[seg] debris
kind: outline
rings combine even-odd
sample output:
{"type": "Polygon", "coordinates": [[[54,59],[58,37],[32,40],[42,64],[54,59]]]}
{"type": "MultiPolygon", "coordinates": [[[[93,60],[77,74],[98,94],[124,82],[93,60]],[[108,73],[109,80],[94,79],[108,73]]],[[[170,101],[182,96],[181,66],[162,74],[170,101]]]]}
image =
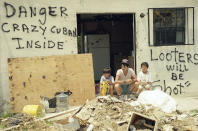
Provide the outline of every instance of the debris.
{"type": "Polygon", "coordinates": [[[162,110],[163,111],[167,113],[172,113],[170,112],[176,111],[177,104],[176,103],[176,102],[172,97],[165,93],[159,90],[155,90],[153,91],[145,91],[140,94],[137,101],[141,103],[141,104],[145,104],[145,105],[149,104],[153,106],[161,108],[162,110]]]}
{"type": "Polygon", "coordinates": [[[173,126],[169,125],[164,125],[163,128],[164,131],[173,131],[173,126]]]}
{"type": "Polygon", "coordinates": [[[95,125],[94,126],[94,131],[112,131],[129,131],[127,130],[136,131],[156,131],[154,130],[165,131],[163,130],[171,131],[171,129],[174,131],[182,131],[183,126],[196,126],[196,122],[195,122],[194,118],[187,114],[180,111],[169,113],[164,112],[161,108],[150,105],[141,104],[140,102],[136,101],[124,102],[114,97],[106,96],[99,96],[93,100],[88,102],[84,105],[79,110],[73,117],[78,119],[80,123],[80,125],[84,127],[88,127],[91,124],[95,125]],[[134,121],[132,121],[132,117],[137,119],[134,121]]]}
{"type": "Polygon", "coordinates": [[[197,125],[198,120],[197,116],[191,116],[189,112],[176,111],[169,113],[164,112],[161,108],[150,105],[141,104],[140,102],[136,101],[122,101],[114,97],[108,96],[101,96],[86,102],[83,106],[79,107],[75,107],[71,109],[58,113],[46,114],[46,116],[42,118],[37,118],[23,114],[17,114],[8,116],[8,118],[0,118],[0,123],[4,126],[5,124],[5,130],[21,130],[26,129],[31,131],[36,130],[42,131],[43,130],[55,131],[60,130],[64,130],[68,131],[77,130],[85,131],[89,129],[96,131],[197,131],[198,126],[197,125]]]}
{"type": "Polygon", "coordinates": [[[92,125],[91,123],[87,129],[87,131],[92,131],[94,127],[93,123],[92,125]]]}
{"type": "Polygon", "coordinates": [[[64,91],[63,91],[58,95],[56,95],[56,111],[59,112],[63,111],[68,109],[69,107],[68,99],[69,95],[64,94],[64,91]]]}
{"type": "Polygon", "coordinates": [[[80,129],[80,125],[77,119],[70,117],[69,120],[63,119],[65,120],[60,120],[55,123],[57,123],[57,127],[61,130],[64,130],[65,129],[69,131],[75,131],[79,129],[80,129]]]}
{"type": "Polygon", "coordinates": [[[94,131],[108,130],[114,130],[112,131],[119,130],[117,131],[121,130],[123,131],[127,129],[129,121],[130,121],[131,113],[130,113],[133,108],[132,106],[121,101],[114,97],[106,96],[100,96],[93,100],[86,103],[82,109],[73,117],[75,117],[80,120],[79,121],[87,126],[91,124],[95,125],[94,126],[94,131]]]}
{"type": "Polygon", "coordinates": [[[129,124],[129,130],[131,126],[131,125],[135,127],[135,129],[139,130],[143,130],[147,129],[148,130],[155,131],[157,127],[156,128],[157,123],[156,120],[150,118],[144,115],[137,113],[133,112],[135,113],[132,114],[131,121],[129,124]]]}
{"type": "Polygon", "coordinates": [[[38,116],[41,112],[41,107],[38,105],[26,105],[25,107],[24,105],[23,112],[29,115],[38,116]]]}
{"type": "Polygon", "coordinates": [[[2,119],[0,123],[2,123],[0,124],[5,126],[5,128],[7,128],[17,126],[22,124],[25,123],[33,121],[35,119],[33,117],[26,114],[20,113],[16,114],[15,114],[10,117],[3,119],[2,119]]]}

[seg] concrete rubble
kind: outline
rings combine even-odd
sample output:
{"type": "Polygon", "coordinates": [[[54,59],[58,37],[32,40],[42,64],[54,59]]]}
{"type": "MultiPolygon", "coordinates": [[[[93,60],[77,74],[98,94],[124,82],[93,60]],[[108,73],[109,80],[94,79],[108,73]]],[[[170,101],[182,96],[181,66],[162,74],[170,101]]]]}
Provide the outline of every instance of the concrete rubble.
{"type": "Polygon", "coordinates": [[[150,131],[154,130],[163,131],[194,131],[198,130],[197,126],[196,125],[197,117],[192,117],[187,113],[183,113],[179,111],[177,111],[170,113],[166,113],[164,112],[159,108],[148,105],[137,104],[137,101],[125,102],[121,101],[114,97],[106,96],[101,96],[103,97],[98,97],[95,99],[86,103],[82,108],[74,117],[79,119],[81,125],[85,125],[87,126],[91,124],[95,125],[94,126],[94,131],[128,131],[129,127],[131,123],[131,117],[134,112],[140,114],[144,115],[151,119],[154,119],[156,122],[155,129],[141,129],[141,127],[137,128],[136,127],[136,131],[150,131]]]}
{"type": "Polygon", "coordinates": [[[61,112],[53,116],[45,118],[40,119],[40,121],[33,119],[33,118],[22,115],[24,117],[17,116],[9,117],[11,118],[0,119],[0,122],[5,124],[7,128],[12,125],[9,125],[10,122],[15,125],[18,124],[15,118],[20,118],[20,125],[23,125],[16,128],[16,130],[24,128],[30,130],[35,127],[39,130],[58,130],[62,131],[63,130],[67,130],[72,131],[70,130],[89,131],[198,131],[198,115],[196,111],[190,113],[186,112],[182,112],[177,110],[171,113],[165,113],[162,109],[158,107],[154,107],[151,105],[146,105],[142,104],[137,101],[129,100],[131,101],[122,101],[114,97],[108,96],[99,96],[92,100],[87,102],[81,107],[74,110],[61,112]],[[61,114],[68,115],[63,117],[59,120],[49,120],[52,118],[54,119],[56,116],[60,116],[61,114]],[[51,121],[50,124],[46,121],[47,120],[51,121]]]}

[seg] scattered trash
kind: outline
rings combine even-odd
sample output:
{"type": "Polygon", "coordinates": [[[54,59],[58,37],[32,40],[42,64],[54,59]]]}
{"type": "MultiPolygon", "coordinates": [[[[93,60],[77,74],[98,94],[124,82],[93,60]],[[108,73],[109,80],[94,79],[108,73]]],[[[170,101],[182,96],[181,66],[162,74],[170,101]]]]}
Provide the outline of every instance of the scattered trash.
{"type": "Polygon", "coordinates": [[[65,94],[64,94],[63,90],[59,95],[56,95],[56,112],[60,112],[68,109],[69,107],[68,99],[69,95],[65,94]]]}
{"type": "MultiPolygon", "coordinates": [[[[42,118],[25,114],[17,114],[7,115],[6,114],[7,118],[0,118],[0,128],[4,128],[4,130],[12,130],[14,129],[19,130],[23,130],[25,129],[29,131],[34,130],[45,131],[43,130],[52,131],[57,131],[61,130],[70,131],[74,130],[87,131],[198,131],[198,120],[197,115],[189,115],[193,112],[183,112],[178,110],[172,111],[168,113],[162,110],[164,109],[150,104],[143,104],[138,101],[130,100],[128,99],[123,101],[111,96],[99,96],[92,100],[86,102],[83,106],[79,107],[75,107],[72,109],[66,110],[66,108],[63,112],[55,113],[51,113],[46,116],[42,118]]],[[[165,104],[170,103],[166,101],[165,104]]]]}
{"type": "Polygon", "coordinates": [[[87,129],[87,131],[93,131],[94,125],[92,124],[91,123],[87,129]]]}
{"type": "Polygon", "coordinates": [[[160,107],[156,107],[151,105],[146,105],[141,103],[137,101],[122,101],[114,97],[106,96],[99,96],[93,100],[86,103],[73,117],[78,119],[80,123],[81,126],[84,126],[88,128],[92,123],[94,130],[95,131],[150,131],[171,131],[171,129],[174,131],[185,131],[183,126],[185,125],[191,127],[196,125],[195,119],[189,115],[180,111],[172,111],[171,113],[167,113],[163,111],[160,107]]]}
{"type": "Polygon", "coordinates": [[[25,107],[24,105],[23,111],[24,113],[34,116],[38,116],[41,112],[41,107],[38,105],[26,105],[25,107]]]}
{"type": "Polygon", "coordinates": [[[134,112],[132,115],[131,120],[130,124],[129,122],[129,129],[131,130],[130,128],[133,127],[133,130],[138,130],[136,131],[140,130],[144,130],[155,131],[157,130],[157,124],[156,120],[152,119],[147,116],[137,113],[134,112]]]}
{"type": "Polygon", "coordinates": [[[55,123],[57,123],[57,127],[59,128],[59,130],[63,131],[61,130],[75,131],[79,129],[80,129],[80,125],[77,119],[70,117],[67,121],[67,119],[60,120],[55,123]]]}
{"type": "Polygon", "coordinates": [[[145,91],[140,94],[137,100],[137,101],[141,103],[141,104],[150,105],[161,108],[162,110],[163,111],[167,113],[172,113],[170,112],[176,111],[177,104],[175,100],[172,97],[165,93],[159,90],[156,90],[152,91],[145,91]]]}
{"type": "Polygon", "coordinates": [[[53,98],[49,98],[41,95],[40,97],[41,99],[40,103],[44,106],[44,111],[45,113],[49,113],[60,112],[68,109],[69,108],[68,97],[73,93],[69,90],[65,92],[64,91],[60,92],[56,92],[53,98]]]}

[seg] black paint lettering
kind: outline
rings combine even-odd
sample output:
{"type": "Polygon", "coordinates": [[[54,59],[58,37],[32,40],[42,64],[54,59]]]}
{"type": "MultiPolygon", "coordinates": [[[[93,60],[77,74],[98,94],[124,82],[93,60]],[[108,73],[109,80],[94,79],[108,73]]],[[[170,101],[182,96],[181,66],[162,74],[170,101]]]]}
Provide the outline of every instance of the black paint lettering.
{"type": "Polygon", "coordinates": [[[57,16],[56,11],[55,11],[57,7],[49,7],[49,15],[53,16],[57,16]]]}
{"type": "Polygon", "coordinates": [[[42,31],[42,35],[44,35],[47,28],[48,27],[44,27],[44,28],[41,26],[39,26],[42,31]]]}
{"type": "Polygon", "coordinates": [[[182,70],[182,65],[180,63],[179,68],[180,70],[178,71],[183,72],[186,70],[182,70]]]}
{"type": "Polygon", "coordinates": [[[190,58],[192,58],[191,54],[187,53],[187,62],[189,63],[193,63],[192,59],[190,58]]]}
{"type": "Polygon", "coordinates": [[[12,40],[17,40],[18,46],[16,49],[23,49],[25,48],[20,45],[20,40],[21,42],[22,38],[12,38],[12,40]]]}
{"type": "MultiPolygon", "coordinates": [[[[194,54],[194,60],[197,61],[198,61],[198,54],[194,54]]],[[[194,62],[195,65],[198,65],[198,62],[194,62]]]]}
{"type": "Polygon", "coordinates": [[[161,61],[164,61],[164,53],[160,53],[159,58],[161,61]]]}
{"type": "Polygon", "coordinates": [[[26,33],[29,33],[29,29],[26,24],[22,24],[22,29],[24,33],[26,30],[26,33]]]}
{"type": "Polygon", "coordinates": [[[58,46],[58,49],[63,49],[63,46],[64,42],[57,42],[58,46]]]}
{"type": "Polygon", "coordinates": [[[77,37],[77,29],[75,27],[75,30],[73,32],[73,37],[77,37]]]}
{"type": "Polygon", "coordinates": [[[189,69],[185,66],[187,65],[184,65],[184,69],[185,71],[189,71],[189,69]]]}
{"type": "Polygon", "coordinates": [[[183,75],[181,72],[179,75],[179,79],[182,80],[184,80],[183,75]]]}
{"type": "Polygon", "coordinates": [[[56,31],[57,34],[61,33],[61,28],[57,28],[56,31]]]}
{"type": "Polygon", "coordinates": [[[151,48],[150,51],[151,57],[151,61],[159,60],[157,59],[159,58],[155,58],[154,60],[153,56],[153,52],[151,48]]]}
{"type": "Polygon", "coordinates": [[[55,33],[54,28],[55,30],[56,26],[53,26],[51,29],[51,33],[55,33]]]}
{"type": "Polygon", "coordinates": [[[46,22],[46,8],[41,8],[39,12],[40,15],[44,15],[43,23],[40,18],[39,21],[43,26],[46,22]]]}
{"type": "Polygon", "coordinates": [[[175,62],[177,62],[177,54],[178,52],[176,48],[175,49],[174,51],[171,51],[171,53],[174,53],[175,58],[175,62]]]}
{"type": "Polygon", "coordinates": [[[179,66],[177,62],[176,65],[176,71],[179,71],[179,66]]]}
{"type": "Polygon", "coordinates": [[[31,16],[30,14],[31,17],[36,16],[36,7],[32,8],[34,7],[30,7],[29,6],[30,10],[31,14],[30,12],[31,16]]]}
{"type": "Polygon", "coordinates": [[[171,53],[167,53],[166,56],[167,61],[171,61],[172,59],[172,54],[171,53]]]}
{"type": "Polygon", "coordinates": [[[6,30],[4,26],[9,24],[7,23],[3,23],[1,26],[3,32],[10,32],[10,30],[8,29],[6,30]]]}
{"type": "Polygon", "coordinates": [[[179,62],[184,62],[185,63],[184,57],[184,53],[180,52],[179,55],[179,62]],[[183,59],[183,60],[182,61],[182,59],[183,59]]]}
{"type": "MultiPolygon", "coordinates": [[[[45,43],[46,44],[45,40],[43,45],[45,45],[43,47],[45,48],[46,47],[45,43]]],[[[46,37],[43,38],[46,40],[46,37]]]]}
{"type": "Polygon", "coordinates": [[[186,87],[190,86],[192,84],[188,81],[186,81],[185,84],[186,87]]]}
{"type": "Polygon", "coordinates": [[[35,48],[41,48],[41,45],[37,44],[40,42],[38,41],[36,41],[35,44],[35,48]]]}
{"type": "Polygon", "coordinates": [[[33,42],[33,40],[30,41],[32,42],[28,41],[27,42],[27,46],[26,44],[27,48],[32,48],[33,42]]]}
{"type": "Polygon", "coordinates": [[[175,65],[166,65],[167,71],[173,71],[175,69],[175,65]]]}
{"type": "Polygon", "coordinates": [[[20,18],[22,13],[23,15],[24,13],[24,17],[27,17],[27,12],[25,7],[23,6],[19,6],[19,16],[18,17],[20,18]]]}
{"type": "Polygon", "coordinates": [[[176,96],[179,92],[177,88],[178,87],[174,87],[173,90],[173,91],[176,96]]]}
{"type": "Polygon", "coordinates": [[[55,45],[55,43],[51,40],[49,40],[48,43],[48,48],[53,48],[55,45]]]}
{"type": "Polygon", "coordinates": [[[164,79],[164,92],[166,93],[169,88],[170,93],[169,91],[170,96],[172,94],[172,90],[170,86],[166,87],[166,81],[164,79]]]}
{"type": "Polygon", "coordinates": [[[31,31],[34,32],[40,32],[37,30],[37,26],[33,25],[31,25],[32,29],[31,31]]]}
{"type": "Polygon", "coordinates": [[[63,34],[66,35],[67,35],[67,28],[65,27],[63,27],[63,34]]]}
{"type": "Polygon", "coordinates": [[[184,88],[184,87],[181,83],[176,86],[179,87],[180,91],[180,95],[182,92],[182,88],[184,88]]]}
{"type": "Polygon", "coordinates": [[[177,74],[176,73],[172,73],[171,78],[171,79],[176,81],[177,79],[177,74]]]}
{"type": "Polygon", "coordinates": [[[61,14],[61,18],[64,14],[64,16],[68,16],[67,12],[66,14],[67,8],[63,7],[60,7],[61,14]]]}
{"type": "Polygon", "coordinates": [[[73,31],[69,30],[68,31],[69,36],[72,36],[72,32],[73,31]]]}
{"type": "Polygon", "coordinates": [[[13,24],[13,31],[15,32],[16,31],[20,31],[19,26],[18,24],[13,24]]]}
{"type": "Polygon", "coordinates": [[[9,17],[11,17],[15,15],[16,11],[15,7],[12,5],[5,2],[4,2],[4,6],[6,10],[6,17],[10,18],[9,17]],[[9,9],[11,10],[11,12],[9,12],[9,9]],[[10,8],[8,9],[8,8],[10,8]]]}

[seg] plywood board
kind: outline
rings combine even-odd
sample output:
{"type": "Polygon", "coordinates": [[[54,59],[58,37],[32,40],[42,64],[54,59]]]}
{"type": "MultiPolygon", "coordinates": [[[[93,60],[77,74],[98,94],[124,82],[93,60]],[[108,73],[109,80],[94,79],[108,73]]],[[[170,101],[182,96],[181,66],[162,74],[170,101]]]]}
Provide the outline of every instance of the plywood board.
{"type": "Polygon", "coordinates": [[[78,55],[51,56],[43,57],[19,58],[8,59],[9,72],[9,76],[10,98],[11,108],[13,112],[21,112],[24,105],[31,104],[40,104],[40,95],[48,97],[54,97],[54,94],[63,90],[67,91],[68,89],[74,93],[69,97],[69,105],[79,105],[84,104],[87,99],[92,99],[95,97],[94,78],[92,58],[92,54],[80,54],[78,55]]]}

